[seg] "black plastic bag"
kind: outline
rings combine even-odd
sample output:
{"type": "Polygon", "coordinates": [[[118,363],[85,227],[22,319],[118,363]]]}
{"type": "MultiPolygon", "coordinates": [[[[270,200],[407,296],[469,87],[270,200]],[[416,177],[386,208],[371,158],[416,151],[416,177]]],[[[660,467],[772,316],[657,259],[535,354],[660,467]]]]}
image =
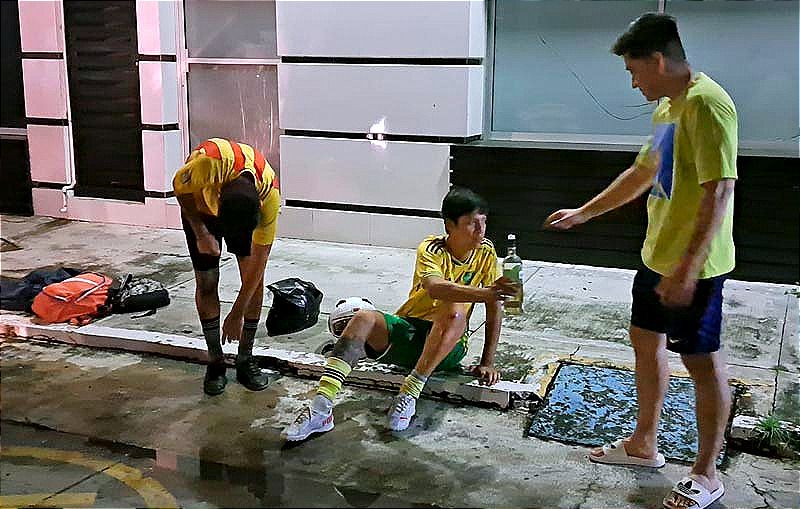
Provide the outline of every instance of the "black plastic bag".
{"type": "Polygon", "coordinates": [[[274,295],[272,305],[266,320],[266,327],[269,336],[293,333],[309,328],[317,323],[323,294],[313,283],[296,278],[288,278],[266,286],[274,295]]]}

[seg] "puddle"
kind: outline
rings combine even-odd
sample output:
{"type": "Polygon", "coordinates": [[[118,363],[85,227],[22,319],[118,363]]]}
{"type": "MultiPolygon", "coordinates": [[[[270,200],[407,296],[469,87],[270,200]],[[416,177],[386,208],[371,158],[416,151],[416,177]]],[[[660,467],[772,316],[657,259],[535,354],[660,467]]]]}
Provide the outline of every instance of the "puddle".
{"type": "MultiPolygon", "coordinates": [[[[544,404],[533,410],[532,420],[528,435],[540,438],[549,438],[568,443],[590,446],[599,446],[627,436],[633,431],[637,412],[635,379],[633,372],[619,369],[568,364],[563,364],[553,381],[544,404]]],[[[659,450],[669,459],[692,463],[697,453],[697,440],[694,387],[691,379],[671,377],[659,427],[659,450]]],[[[717,463],[721,463],[726,453],[724,446],[717,463]]]]}
{"type": "MultiPolygon", "coordinates": [[[[154,479],[164,478],[164,486],[183,486],[171,491],[181,505],[181,495],[188,487],[195,495],[202,493],[208,507],[227,507],[235,487],[242,488],[259,501],[261,507],[403,507],[432,508],[438,506],[406,501],[386,494],[361,490],[351,486],[329,483],[298,472],[284,460],[268,455],[256,442],[254,449],[245,453],[248,459],[247,466],[235,466],[208,459],[219,456],[219,451],[211,447],[200,447],[197,457],[179,455],[167,450],[145,448],[116,441],[61,432],[36,424],[24,424],[3,420],[3,427],[36,430],[36,436],[49,438],[38,442],[56,445],[61,449],[69,448],[98,459],[106,457],[103,451],[107,451],[110,458],[122,456],[138,462],[152,462],[147,474],[154,479]],[[181,479],[176,485],[176,477],[181,479]]],[[[15,432],[8,441],[4,435],[4,446],[13,446],[15,432]]],[[[37,460],[10,460],[35,465],[37,460]]]]}

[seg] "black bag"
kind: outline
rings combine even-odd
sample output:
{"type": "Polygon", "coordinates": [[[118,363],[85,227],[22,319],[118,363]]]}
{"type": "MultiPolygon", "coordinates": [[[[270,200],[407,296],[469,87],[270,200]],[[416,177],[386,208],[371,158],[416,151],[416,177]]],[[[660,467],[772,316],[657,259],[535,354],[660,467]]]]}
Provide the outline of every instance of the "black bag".
{"type": "Polygon", "coordinates": [[[265,323],[269,336],[293,333],[309,328],[317,323],[323,294],[313,283],[296,278],[288,278],[266,286],[274,295],[273,301],[265,323]]]}
{"type": "Polygon", "coordinates": [[[110,299],[113,313],[124,313],[148,311],[167,306],[170,302],[169,293],[162,283],[148,278],[135,278],[129,273],[118,289],[112,287],[110,299]]]}
{"type": "Polygon", "coordinates": [[[58,268],[56,269],[36,269],[19,280],[5,277],[0,278],[0,309],[16,311],[23,311],[32,312],[31,306],[35,297],[44,287],[54,283],[58,283],[80,274],[81,270],[69,268],[58,268]]]}

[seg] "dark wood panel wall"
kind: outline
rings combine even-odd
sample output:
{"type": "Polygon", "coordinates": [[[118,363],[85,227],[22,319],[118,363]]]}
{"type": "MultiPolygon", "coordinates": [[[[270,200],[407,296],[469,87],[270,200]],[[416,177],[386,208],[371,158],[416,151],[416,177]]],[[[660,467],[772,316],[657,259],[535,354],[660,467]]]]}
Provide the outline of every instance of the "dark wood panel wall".
{"type": "Polygon", "coordinates": [[[64,2],[65,31],[77,183],[76,195],[144,201],[144,187],[141,114],[136,14],[136,3],[127,0],[103,1],[69,0],[64,2]]]}
{"type": "MultiPolygon", "coordinates": [[[[646,229],[646,195],[623,207],[568,232],[551,232],[542,230],[542,223],[549,213],[557,209],[577,207],[602,190],[633,161],[636,154],[625,152],[498,147],[482,145],[453,145],[451,149],[451,183],[474,189],[490,202],[490,214],[487,235],[496,245],[501,256],[505,251],[507,233],[516,233],[519,253],[525,259],[634,269],[641,264],[640,251],[646,229]]],[[[737,251],[737,266],[731,277],[745,280],[792,283],[800,280],[800,174],[796,158],[740,156],[738,162],[739,179],[735,194],[734,235],[737,251]]]]}

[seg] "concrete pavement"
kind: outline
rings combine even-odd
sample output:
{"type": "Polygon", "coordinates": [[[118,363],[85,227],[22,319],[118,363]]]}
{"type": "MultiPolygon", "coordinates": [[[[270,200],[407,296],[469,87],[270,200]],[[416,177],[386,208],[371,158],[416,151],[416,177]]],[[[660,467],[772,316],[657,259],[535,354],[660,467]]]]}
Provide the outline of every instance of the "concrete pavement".
{"type": "MultiPolygon", "coordinates": [[[[346,386],[336,412],[336,430],[297,447],[285,448],[277,436],[316,386],[313,380],[275,371],[267,391],[253,394],[232,382],[223,397],[209,398],[201,392],[203,365],[133,353],[114,352],[15,338],[7,324],[26,319],[6,314],[0,317],[6,336],[2,350],[2,419],[47,426],[55,430],[163,451],[172,455],[244,469],[265,478],[284,472],[286,496],[247,502],[208,497],[208,506],[280,505],[336,505],[331,498],[321,497],[316,504],[296,493],[309,483],[375,495],[373,505],[580,507],[656,507],[670,485],[686,472],[686,466],[675,462],[656,472],[594,465],[585,461],[586,448],[524,437],[529,419],[526,406],[502,411],[423,398],[418,418],[407,433],[396,435],[383,431],[383,413],[392,393],[346,386]]],[[[96,270],[112,275],[130,273],[160,280],[169,287],[173,304],[146,318],[115,315],[89,325],[95,330],[122,331],[128,337],[175,336],[202,346],[202,337],[193,302],[194,281],[181,231],[3,216],[0,221],[3,244],[0,267],[4,276],[20,277],[37,268],[60,265],[96,270]]],[[[589,364],[632,366],[633,353],[626,333],[632,271],[525,261],[525,315],[506,319],[496,360],[507,381],[525,381],[531,371],[543,371],[551,362],[567,359],[589,364]]],[[[731,376],[747,384],[751,395],[736,411],[753,415],[773,415],[798,423],[798,287],[729,280],[725,293],[724,347],[730,361],[731,376]]],[[[394,310],[409,291],[414,251],[278,238],[267,268],[266,283],[293,276],[312,281],[325,293],[319,324],[301,333],[269,338],[262,324],[257,335],[257,347],[310,355],[329,338],[324,322],[336,299],[353,295],[367,297],[381,309],[394,310]]],[[[797,463],[758,457],[733,451],[723,467],[727,507],[797,507],[797,463]]],[[[232,304],[238,286],[235,260],[225,255],[221,268],[223,312],[232,304]]],[[[471,359],[481,352],[483,311],[479,306],[472,318],[471,359]]],[[[366,370],[365,380],[377,382],[392,373],[366,370]]],[[[62,326],[62,333],[76,337],[93,330],[62,326]]],[[[675,374],[684,373],[678,358],[670,357],[675,374]]],[[[271,301],[268,292],[263,317],[271,301]]]]}
{"type": "MultiPolygon", "coordinates": [[[[169,287],[172,303],[152,316],[135,319],[129,314],[115,315],[97,321],[91,326],[173,335],[198,339],[202,336],[193,301],[194,281],[182,231],[71,221],[41,217],[27,218],[7,216],[0,218],[6,249],[2,254],[2,275],[18,278],[39,267],[63,265],[101,271],[111,275],[130,273],[155,278],[169,287]]],[[[632,367],[633,355],[627,332],[633,271],[524,261],[525,315],[506,318],[496,360],[506,380],[519,381],[541,359],[568,358],[632,367]]],[[[800,354],[798,346],[798,319],[800,308],[795,286],[736,281],[727,281],[725,291],[723,342],[732,377],[751,385],[753,409],[747,413],[772,414],[797,423],[800,406],[795,395],[799,392],[800,354]]],[[[269,338],[263,325],[258,329],[257,346],[311,354],[331,338],[326,328],[327,315],[338,299],[350,296],[368,297],[379,309],[394,310],[403,302],[409,289],[414,262],[414,250],[284,239],[277,239],[264,277],[267,283],[294,276],[314,282],[325,295],[318,325],[299,333],[269,338]]],[[[231,256],[224,253],[220,271],[220,296],[224,313],[234,301],[239,284],[237,264],[231,256]]],[[[473,331],[467,362],[478,360],[482,347],[484,310],[477,305],[470,324],[473,331]]],[[[675,374],[685,374],[677,356],[670,357],[675,374]]],[[[267,314],[272,294],[266,291],[262,319],[267,314]]]]}
{"type": "MultiPolygon", "coordinates": [[[[3,449],[0,453],[3,496],[43,492],[43,484],[30,485],[46,478],[50,490],[57,491],[56,480],[80,480],[72,470],[64,472],[51,462],[25,461],[27,477],[15,475],[21,460],[2,455],[11,447],[25,445],[43,449],[78,450],[83,456],[132,466],[164,487],[182,507],[396,507],[408,506],[467,507],[618,508],[658,507],[666,491],[687,472],[687,465],[670,461],[660,471],[593,464],[586,459],[588,448],[525,437],[529,417],[524,410],[501,411],[424,399],[418,405],[419,416],[405,433],[386,432],[383,417],[393,395],[389,392],[345,387],[339,404],[334,408],[335,430],[297,445],[284,444],[279,435],[314,388],[312,381],[276,375],[267,390],[253,394],[234,382],[222,397],[206,397],[197,389],[203,375],[202,365],[147,355],[107,351],[27,340],[6,339],[2,347],[2,422],[3,449]],[[31,423],[71,435],[71,441],[40,433],[13,425],[31,423]],[[121,457],[113,452],[150,450],[144,457],[121,457]],[[361,496],[348,499],[336,493],[361,496]]],[[[720,475],[727,489],[722,508],[798,507],[797,462],[760,457],[733,451],[720,475]]],[[[74,487],[75,493],[99,492],[97,506],[147,507],[133,492],[102,491],[89,481],[74,487]]]]}

